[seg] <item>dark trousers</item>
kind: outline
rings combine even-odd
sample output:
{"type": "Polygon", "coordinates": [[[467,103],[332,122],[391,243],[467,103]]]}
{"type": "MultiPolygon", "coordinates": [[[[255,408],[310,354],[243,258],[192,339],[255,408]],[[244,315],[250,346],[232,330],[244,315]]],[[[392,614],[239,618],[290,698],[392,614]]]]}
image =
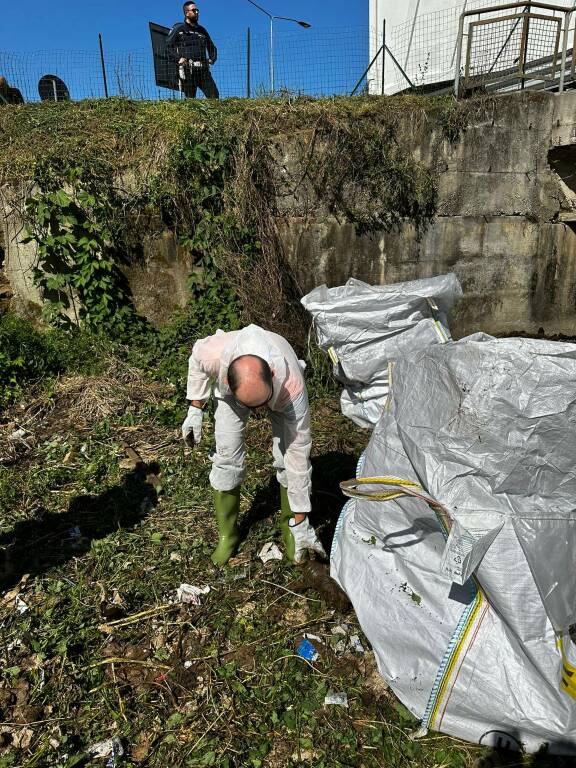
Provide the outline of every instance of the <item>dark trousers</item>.
{"type": "Polygon", "coordinates": [[[182,90],[187,98],[195,98],[198,87],[203,92],[206,98],[219,99],[219,91],[208,67],[197,68],[191,67],[186,69],[186,79],[180,81],[182,90]]]}

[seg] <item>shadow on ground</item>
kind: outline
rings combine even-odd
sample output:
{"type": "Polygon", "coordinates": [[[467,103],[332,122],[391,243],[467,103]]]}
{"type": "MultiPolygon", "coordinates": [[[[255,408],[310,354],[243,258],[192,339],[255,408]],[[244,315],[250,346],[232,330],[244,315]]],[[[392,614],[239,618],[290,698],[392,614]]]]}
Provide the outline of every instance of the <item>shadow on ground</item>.
{"type": "MultiPolygon", "coordinates": [[[[546,746],[537,752],[530,755],[525,755],[521,752],[507,749],[493,749],[472,763],[472,768],[576,768],[576,757],[550,754],[546,746]]],[[[558,744],[550,745],[550,749],[557,749],[561,751],[572,748],[570,744],[558,744]]]]}
{"type": "MultiPolygon", "coordinates": [[[[355,477],[357,456],[337,451],[332,451],[312,459],[312,511],[309,522],[316,528],[326,552],[330,551],[336,523],[346,500],[339,487],[341,481],[355,477]]],[[[279,518],[280,504],[279,486],[274,476],[269,483],[257,491],[250,508],[240,521],[241,536],[244,540],[253,526],[270,517],[276,524],[279,518]]]]}
{"type": "Polygon", "coordinates": [[[130,527],[142,520],[157,503],[158,498],[154,483],[159,471],[158,465],[139,464],[125,475],[121,483],[97,495],[84,495],[73,498],[66,513],[52,514],[44,512],[41,507],[34,519],[17,523],[12,530],[0,535],[0,589],[5,590],[17,584],[24,574],[38,575],[53,567],[59,566],[89,550],[93,540],[103,538],[117,529],[130,527]]]}

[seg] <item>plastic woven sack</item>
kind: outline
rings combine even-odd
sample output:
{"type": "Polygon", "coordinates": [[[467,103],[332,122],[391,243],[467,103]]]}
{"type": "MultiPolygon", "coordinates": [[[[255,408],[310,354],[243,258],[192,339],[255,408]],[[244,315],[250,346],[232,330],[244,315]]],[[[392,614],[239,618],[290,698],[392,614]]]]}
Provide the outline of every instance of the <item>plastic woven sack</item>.
{"type": "Polygon", "coordinates": [[[428,727],[486,745],[521,747],[533,752],[546,743],[552,752],[576,754],[576,655],[567,630],[576,618],[576,345],[523,339],[498,340],[479,334],[461,341],[433,346],[402,359],[393,368],[393,392],[369,443],[359,475],[363,478],[390,478],[385,482],[357,484],[353,493],[369,493],[369,497],[351,499],[344,509],[336,531],[331,562],[332,574],[350,597],[363,628],[374,647],[381,673],[406,706],[428,727]]]}
{"type": "Polygon", "coordinates": [[[330,355],[336,378],[345,385],[341,400],[342,412],[360,426],[372,428],[379,418],[388,393],[388,363],[414,351],[435,344],[444,343],[451,338],[447,320],[448,311],[463,292],[454,273],[442,276],[384,286],[372,286],[352,278],[343,286],[329,289],[324,285],[315,289],[301,300],[305,308],[312,314],[319,347],[330,355]]]}

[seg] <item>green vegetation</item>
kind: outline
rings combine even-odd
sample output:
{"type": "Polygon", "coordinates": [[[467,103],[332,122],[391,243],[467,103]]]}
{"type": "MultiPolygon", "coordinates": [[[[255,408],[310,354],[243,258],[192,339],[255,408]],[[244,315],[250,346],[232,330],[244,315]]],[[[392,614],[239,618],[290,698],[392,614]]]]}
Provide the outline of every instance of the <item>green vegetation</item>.
{"type": "Polygon", "coordinates": [[[0,316],[0,414],[3,407],[21,395],[25,386],[43,379],[47,380],[69,369],[84,373],[96,372],[101,365],[102,341],[90,334],[74,331],[70,335],[59,332],[44,332],[37,330],[22,318],[8,314],[0,316]]]}

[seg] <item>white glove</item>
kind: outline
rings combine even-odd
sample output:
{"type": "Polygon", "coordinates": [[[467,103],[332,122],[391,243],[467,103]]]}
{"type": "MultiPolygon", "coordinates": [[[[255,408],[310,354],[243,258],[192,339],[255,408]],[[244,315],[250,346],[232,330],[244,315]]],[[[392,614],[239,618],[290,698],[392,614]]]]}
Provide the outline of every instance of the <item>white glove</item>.
{"type": "Polygon", "coordinates": [[[190,404],[186,418],[182,425],[182,436],[185,442],[190,443],[199,443],[201,439],[202,433],[203,409],[190,404]],[[193,441],[189,438],[193,434],[193,441]]]}
{"type": "Polygon", "coordinates": [[[308,551],[313,551],[326,559],[326,553],[314,529],[310,524],[307,515],[300,523],[296,523],[293,516],[289,521],[289,527],[295,542],[295,547],[294,562],[299,564],[305,560],[308,551]]]}

